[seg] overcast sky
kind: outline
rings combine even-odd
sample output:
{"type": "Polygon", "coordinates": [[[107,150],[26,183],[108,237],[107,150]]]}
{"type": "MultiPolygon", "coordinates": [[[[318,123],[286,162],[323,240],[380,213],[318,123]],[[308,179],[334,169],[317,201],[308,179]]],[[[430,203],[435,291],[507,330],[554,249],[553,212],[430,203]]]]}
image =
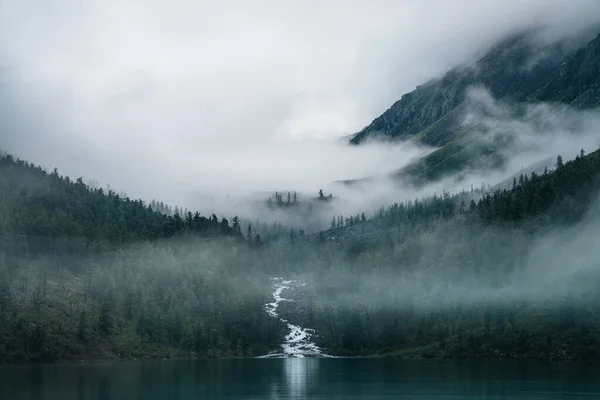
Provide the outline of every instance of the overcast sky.
{"type": "Polygon", "coordinates": [[[0,147],[47,168],[56,166],[66,174],[96,179],[135,196],[178,201],[181,190],[201,191],[272,190],[282,186],[310,190],[331,180],[357,177],[369,172],[404,164],[419,151],[415,149],[385,149],[346,150],[330,144],[335,138],[358,131],[386,109],[405,92],[461,62],[510,31],[538,24],[549,25],[558,31],[569,31],[600,19],[600,3],[596,0],[374,0],[230,1],[153,0],[0,0],[0,147]]]}

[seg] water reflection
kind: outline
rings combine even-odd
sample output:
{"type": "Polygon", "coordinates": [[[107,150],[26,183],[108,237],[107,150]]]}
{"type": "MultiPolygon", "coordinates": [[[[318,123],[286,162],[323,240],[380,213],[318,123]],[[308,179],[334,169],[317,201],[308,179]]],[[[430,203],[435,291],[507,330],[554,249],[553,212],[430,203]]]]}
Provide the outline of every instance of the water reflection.
{"type": "Polygon", "coordinates": [[[313,358],[286,358],[284,361],[284,368],[285,380],[288,398],[297,399],[306,397],[309,387],[315,385],[319,366],[319,359],[313,358]]]}
{"type": "Polygon", "coordinates": [[[142,400],[245,399],[330,399],[334,398],[357,399],[361,398],[427,400],[434,398],[442,400],[476,399],[501,400],[553,400],[600,399],[600,367],[591,365],[502,362],[351,359],[288,359],[242,360],[152,361],[116,363],[13,366],[0,366],[0,399],[27,399],[36,400],[57,399],[114,400],[123,399],[142,400]]]}

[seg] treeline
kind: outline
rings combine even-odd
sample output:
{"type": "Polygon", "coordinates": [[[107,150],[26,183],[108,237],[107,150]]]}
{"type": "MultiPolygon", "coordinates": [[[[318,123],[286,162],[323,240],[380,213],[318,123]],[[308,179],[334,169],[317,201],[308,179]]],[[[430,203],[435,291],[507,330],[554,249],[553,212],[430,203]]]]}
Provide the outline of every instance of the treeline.
{"type": "Polygon", "coordinates": [[[245,238],[255,244],[262,244],[262,239],[250,229],[243,233],[238,216],[229,221],[225,216],[220,219],[215,215],[205,216],[188,211],[184,213],[176,207],[175,213],[171,214],[171,207],[155,201],[150,204],[117,194],[113,191],[90,187],[80,178],[74,181],[56,171],[49,173],[39,167],[7,155],[0,157],[0,249],[6,254],[30,252],[65,252],[81,254],[93,247],[98,251],[104,251],[115,246],[138,241],[164,239],[188,233],[206,237],[230,236],[242,239],[247,232],[252,235],[245,238]],[[65,239],[69,239],[63,248],[57,248],[65,239]]]}
{"type": "MultiPolygon", "coordinates": [[[[278,343],[283,327],[264,313],[262,306],[269,298],[268,275],[252,259],[261,256],[255,249],[263,244],[261,236],[248,224],[242,229],[239,217],[220,219],[175,209],[155,201],[148,204],[123,195],[59,175],[56,170],[50,173],[33,164],[5,155],[0,158],[0,361],[20,361],[130,357],[254,355],[266,353],[278,343]],[[229,253],[245,255],[225,261],[223,256],[229,253]]],[[[273,230],[263,224],[263,228],[271,234],[273,230]]]]}
{"type": "Polygon", "coordinates": [[[269,208],[278,207],[295,207],[299,205],[299,203],[296,192],[291,192],[287,191],[287,199],[285,202],[283,199],[283,194],[275,191],[274,198],[270,197],[267,201],[267,205],[269,208]]]}
{"type": "Polygon", "coordinates": [[[296,244],[294,265],[289,265],[289,273],[302,273],[311,280],[303,307],[308,310],[302,313],[303,322],[317,329],[321,336],[319,344],[334,354],[347,355],[380,355],[402,357],[499,358],[600,360],[600,307],[600,298],[596,286],[600,279],[595,240],[600,222],[593,214],[585,219],[600,194],[600,150],[586,156],[582,151],[574,160],[564,162],[559,155],[554,171],[517,177],[510,188],[449,194],[393,205],[365,221],[355,217],[352,223],[328,232],[335,240],[296,244]],[[365,246],[366,237],[374,231],[378,238],[365,246]]]}
{"type": "Polygon", "coordinates": [[[295,207],[305,206],[310,212],[314,202],[324,202],[332,200],[334,198],[332,193],[326,196],[321,188],[318,193],[317,197],[307,201],[302,201],[298,199],[297,191],[292,192],[288,191],[285,201],[284,199],[284,194],[279,192],[275,192],[273,196],[268,198],[266,202],[267,207],[270,209],[286,208],[295,207]]]}
{"type": "Polygon", "coordinates": [[[511,187],[474,189],[455,194],[449,193],[393,204],[372,215],[334,216],[331,229],[312,236],[277,223],[270,228],[257,223],[242,227],[239,219],[209,218],[190,213],[167,215],[142,202],[92,187],[7,156],[0,161],[0,361],[186,356],[213,357],[264,355],[279,346],[287,328],[264,312],[263,305],[271,300],[270,277],[297,275],[308,284],[296,303],[284,305],[289,321],[317,329],[319,344],[332,354],[351,355],[565,359],[599,359],[600,301],[595,286],[600,277],[593,255],[595,227],[571,231],[569,240],[559,232],[580,222],[600,191],[600,150],[565,162],[558,156],[555,170],[517,177],[511,187]],[[259,229],[269,230],[271,241],[258,249],[247,244],[259,229]]]}
{"type": "Polygon", "coordinates": [[[372,216],[366,217],[364,213],[354,216],[334,216],[329,229],[333,230],[347,228],[362,224],[371,224],[392,226],[406,223],[427,221],[440,218],[450,218],[472,214],[480,221],[494,223],[511,221],[516,222],[549,212],[548,218],[558,219],[565,223],[576,222],[589,205],[592,198],[597,195],[598,185],[598,171],[600,171],[600,153],[596,151],[587,156],[583,149],[574,159],[563,163],[562,155],[558,155],[554,170],[549,172],[546,168],[543,174],[534,173],[515,177],[511,188],[495,189],[483,187],[454,194],[448,192],[421,199],[410,200],[406,202],[395,203],[385,208],[381,208],[372,216]]]}
{"type": "Polygon", "coordinates": [[[552,174],[546,170],[541,176],[532,171],[530,176],[522,175],[514,179],[512,189],[497,190],[484,196],[478,203],[476,209],[480,219],[487,222],[520,221],[547,213],[544,219],[548,221],[555,220],[564,223],[570,223],[578,221],[589,207],[592,201],[598,194],[599,186],[598,173],[600,169],[600,151],[596,151],[587,156],[582,149],[580,153],[576,158],[564,163],[561,155],[557,157],[556,167],[552,174]]]}

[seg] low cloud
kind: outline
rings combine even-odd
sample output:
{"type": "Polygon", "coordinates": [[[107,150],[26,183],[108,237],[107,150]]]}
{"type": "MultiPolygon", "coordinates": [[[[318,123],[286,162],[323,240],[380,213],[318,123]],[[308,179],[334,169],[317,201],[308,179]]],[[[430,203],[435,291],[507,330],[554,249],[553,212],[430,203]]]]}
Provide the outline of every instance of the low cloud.
{"type": "MultiPolygon", "coordinates": [[[[245,2],[141,2],[58,0],[51,5],[39,0],[5,1],[0,9],[0,147],[48,169],[56,167],[70,176],[91,178],[134,196],[199,208],[198,196],[235,196],[243,192],[290,190],[313,192],[335,180],[367,176],[401,167],[424,150],[403,146],[391,148],[377,146],[349,151],[331,143],[339,136],[356,132],[415,86],[470,58],[509,32],[533,26],[548,26],[557,36],[569,35],[599,21],[596,1],[512,0],[496,4],[469,1],[345,2],[296,1],[280,3],[263,0],[250,5],[245,2]]],[[[368,189],[368,193],[388,192],[374,198],[385,200],[404,196],[387,189],[368,189]]],[[[366,208],[380,201],[361,201],[347,210],[366,208]]]]}

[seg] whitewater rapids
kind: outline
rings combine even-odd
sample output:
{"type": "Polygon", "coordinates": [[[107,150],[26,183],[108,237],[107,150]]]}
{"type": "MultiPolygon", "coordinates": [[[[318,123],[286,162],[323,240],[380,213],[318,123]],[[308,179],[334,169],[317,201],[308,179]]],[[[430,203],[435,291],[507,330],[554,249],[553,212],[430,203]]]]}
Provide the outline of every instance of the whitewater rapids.
{"type": "Polygon", "coordinates": [[[293,300],[282,297],[283,291],[295,288],[305,287],[305,283],[297,280],[285,280],[282,278],[278,277],[273,279],[273,302],[265,304],[265,310],[269,316],[276,318],[287,324],[289,332],[284,338],[284,341],[281,346],[281,351],[275,351],[259,358],[284,358],[293,357],[297,358],[312,357],[332,357],[323,353],[321,349],[311,340],[315,332],[313,329],[300,327],[291,323],[279,315],[277,311],[280,303],[284,301],[292,302],[293,300]]]}

